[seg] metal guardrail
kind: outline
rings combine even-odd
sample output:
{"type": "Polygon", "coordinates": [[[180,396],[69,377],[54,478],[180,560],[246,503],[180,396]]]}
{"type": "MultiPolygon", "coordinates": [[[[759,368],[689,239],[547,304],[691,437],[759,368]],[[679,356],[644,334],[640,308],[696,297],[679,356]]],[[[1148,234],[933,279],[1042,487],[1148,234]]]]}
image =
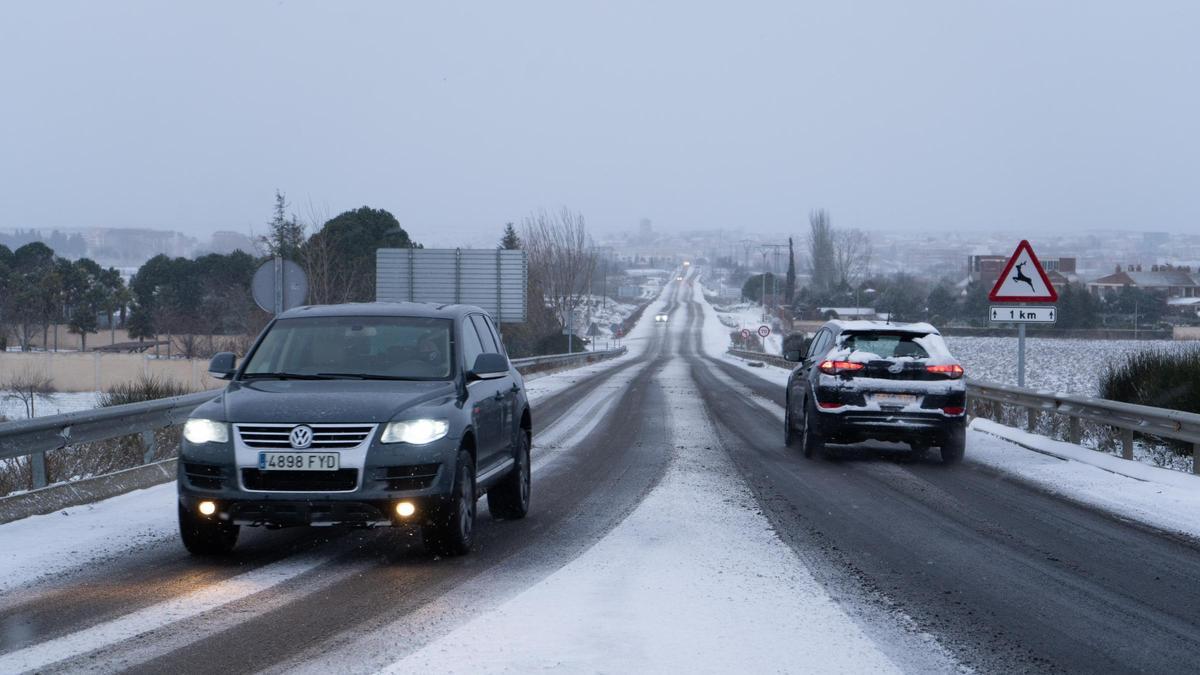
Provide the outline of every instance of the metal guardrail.
{"type": "Polygon", "coordinates": [[[623,346],[616,349],[597,351],[588,351],[565,354],[549,355],[512,359],[513,365],[523,373],[554,367],[559,367],[571,365],[579,365],[616,357],[626,353],[627,348],[623,346]]]}
{"type": "Polygon", "coordinates": [[[1028,411],[1027,429],[1031,430],[1035,427],[1038,415],[1045,412],[1068,417],[1067,441],[1078,445],[1082,439],[1081,421],[1087,421],[1122,430],[1122,457],[1127,460],[1134,460],[1134,434],[1138,433],[1191,443],[1193,448],[1193,473],[1200,474],[1200,423],[1200,414],[1083,396],[1048,393],[991,382],[972,380],[968,382],[968,397],[973,401],[988,401],[1024,408],[1028,411]]]}
{"type": "MultiPolygon", "coordinates": [[[[140,434],[144,445],[143,463],[149,463],[158,451],[155,431],[182,424],[195,408],[219,395],[221,390],[211,390],[194,394],[4,423],[0,423],[0,460],[30,456],[33,487],[40,488],[47,484],[45,453],[81,443],[94,442],[140,434]]],[[[542,356],[511,360],[513,365],[522,373],[550,368],[584,364],[615,357],[626,353],[626,347],[611,350],[542,356]]]]}
{"type": "Polygon", "coordinates": [[[156,450],[155,430],[161,429],[181,424],[195,408],[217,396],[219,389],[194,394],[11,422],[0,424],[0,459],[10,459],[27,455],[31,457],[31,466],[34,488],[44,487],[47,483],[45,453],[79,443],[102,441],[141,433],[145,447],[144,462],[150,462],[156,450]]]}
{"type": "MultiPolygon", "coordinates": [[[[1049,393],[986,381],[967,380],[968,402],[987,401],[1027,409],[1027,429],[1033,432],[1039,414],[1048,413],[1066,416],[1068,420],[1067,438],[1070,443],[1078,445],[1082,439],[1081,422],[1086,421],[1118,429],[1122,432],[1122,457],[1127,460],[1134,460],[1134,433],[1191,443],[1193,447],[1193,473],[1200,474],[1200,420],[1200,414],[1133,404],[1085,396],[1049,393]]],[[[790,369],[796,366],[779,356],[753,351],[729,349],[729,353],[740,358],[755,360],[790,369]]]]}

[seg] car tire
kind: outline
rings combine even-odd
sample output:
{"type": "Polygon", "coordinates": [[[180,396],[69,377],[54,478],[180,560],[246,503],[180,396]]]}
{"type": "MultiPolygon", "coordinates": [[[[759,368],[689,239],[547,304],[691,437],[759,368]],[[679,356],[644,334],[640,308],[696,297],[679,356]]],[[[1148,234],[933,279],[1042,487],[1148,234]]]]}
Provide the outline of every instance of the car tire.
{"type": "Polygon", "coordinates": [[[489,511],[493,518],[504,520],[517,520],[525,517],[529,510],[531,486],[530,442],[528,433],[523,429],[519,434],[520,440],[514,466],[500,483],[488,490],[487,496],[489,511]]]}
{"type": "Polygon", "coordinates": [[[784,437],[784,442],[786,447],[793,448],[798,444],[798,439],[792,418],[790,399],[785,406],[784,437]]]}
{"type": "Polygon", "coordinates": [[[195,556],[218,556],[230,553],[236,544],[241,529],[238,525],[195,514],[180,503],[178,507],[178,517],[181,540],[187,551],[195,556]]]}
{"type": "Polygon", "coordinates": [[[964,426],[958,426],[948,432],[940,449],[942,463],[946,465],[958,464],[963,458],[965,453],[966,437],[966,431],[964,426]]]}
{"type": "Polygon", "coordinates": [[[814,413],[814,408],[810,401],[805,405],[805,413],[803,425],[801,433],[801,441],[803,456],[810,459],[824,451],[824,441],[817,430],[811,425],[811,420],[814,413]]]}
{"type": "Polygon", "coordinates": [[[430,518],[421,529],[426,548],[437,555],[450,556],[459,556],[469,552],[473,544],[476,506],[475,477],[475,467],[470,454],[464,450],[459,450],[453,487],[450,495],[446,497],[444,502],[435,508],[430,518]]]}

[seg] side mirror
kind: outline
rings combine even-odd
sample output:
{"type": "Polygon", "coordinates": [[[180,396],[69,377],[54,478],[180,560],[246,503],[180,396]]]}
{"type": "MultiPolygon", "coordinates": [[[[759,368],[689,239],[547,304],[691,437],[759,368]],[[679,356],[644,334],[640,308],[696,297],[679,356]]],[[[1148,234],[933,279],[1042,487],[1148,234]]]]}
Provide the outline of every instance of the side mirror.
{"type": "Polygon", "coordinates": [[[232,378],[236,371],[236,355],[230,352],[221,352],[214,355],[211,360],[208,369],[209,375],[217,379],[227,380],[232,378]]]}
{"type": "Polygon", "coordinates": [[[791,362],[800,362],[803,360],[808,348],[808,339],[802,334],[790,334],[785,337],[782,350],[784,359],[791,362]]]}
{"type": "Polygon", "coordinates": [[[506,356],[496,353],[485,353],[479,355],[468,374],[469,378],[474,380],[495,379],[501,378],[509,374],[510,363],[506,356]]]}

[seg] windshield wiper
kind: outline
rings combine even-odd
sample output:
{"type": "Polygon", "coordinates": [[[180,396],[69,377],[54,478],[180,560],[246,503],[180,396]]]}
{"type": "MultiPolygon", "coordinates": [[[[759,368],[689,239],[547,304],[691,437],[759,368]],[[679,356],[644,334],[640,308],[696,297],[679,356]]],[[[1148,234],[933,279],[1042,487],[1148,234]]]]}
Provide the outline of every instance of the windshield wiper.
{"type": "Polygon", "coordinates": [[[362,373],[318,373],[320,377],[332,379],[350,379],[373,380],[407,380],[412,378],[362,373]]]}
{"type": "Polygon", "coordinates": [[[267,372],[263,373],[247,373],[243,375],[241,379],[245,380],[254,379],[304,380],[326,380],[335,378],[322,374],[305,374],[282,372],[267,372]]]}

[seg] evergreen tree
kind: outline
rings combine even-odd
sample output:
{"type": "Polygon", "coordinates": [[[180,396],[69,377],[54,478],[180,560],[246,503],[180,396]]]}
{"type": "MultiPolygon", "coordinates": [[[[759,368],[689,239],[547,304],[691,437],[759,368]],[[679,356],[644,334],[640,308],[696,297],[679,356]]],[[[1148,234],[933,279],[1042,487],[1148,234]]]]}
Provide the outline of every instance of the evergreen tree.
{"type": "Polygon", "coordinates": [[[504,233],[499,246],[501,249],[510,250],[517,250],[522,248],[522,242],[512,222],[507,222],[505,228],[504,233]]]}
{"type": "Polygon", "coordinates": [[[788,257],[788,266],[785,283],[784,292],[784,299],[787,306],[791,306],[794,299],[796,278],[795,257],[793,242],[793,238],[789,236],[788,241],[789,252],[788,257]]]}
{"type": "Polygon", "coordinates": [[[269,233],[264,239],[269,255],[282,257],[286,259],[296,259],[305,241],[303,227],[298,221],[294,214],[289,217],[286,212],[287,204],[284,194],[276,189],[275,196],[275,204],[272,218],[268,223],[269,233]]]}

